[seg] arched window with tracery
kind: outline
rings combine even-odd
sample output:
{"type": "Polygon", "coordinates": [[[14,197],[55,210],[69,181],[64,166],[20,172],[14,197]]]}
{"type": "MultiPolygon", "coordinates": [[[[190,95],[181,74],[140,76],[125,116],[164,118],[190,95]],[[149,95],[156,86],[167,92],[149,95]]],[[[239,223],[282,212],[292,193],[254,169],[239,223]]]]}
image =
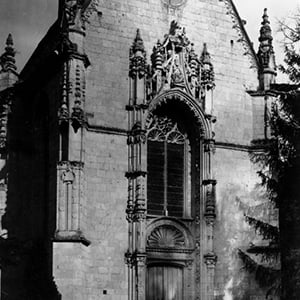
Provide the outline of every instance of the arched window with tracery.
{"type": "Polygon", "coordinates": [[[191,174],[190,165],[191,155],[189,139],[184,128],[181,124],[170,118],[165,116],[154,116],[148,130],[147,137],[147,209],[148,215],[160,215],[178,217],[190,217],[191,211],[191,174]]]}

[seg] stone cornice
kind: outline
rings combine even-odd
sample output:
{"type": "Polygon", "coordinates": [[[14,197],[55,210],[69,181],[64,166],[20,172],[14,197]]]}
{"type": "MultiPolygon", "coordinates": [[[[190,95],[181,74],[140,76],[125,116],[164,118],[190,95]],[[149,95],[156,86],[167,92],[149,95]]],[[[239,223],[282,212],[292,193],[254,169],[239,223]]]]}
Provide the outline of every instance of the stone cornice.
{"type": "Polygon", "coordinates": [[[194,249],[182,248],[175,248],[167,247],[161,248],[147,247],[147,252],[154,252],[171,253],[190,253],[194,252],[194,249]]]}
{"type": "Polygon", "coordinates": [[[274,92],[276,91],[270,90],[265,90],[267,91],[260,90],[262,91],[258,90],[247,90],[246,92],[252,97],[263,97],[268,96],[275,97],[278,95],[274,92]]]}
{"type": "Polygon", "coordinates": [[[107,126],[99,125],[89,124],[88,122],[87,126],[87,130],[93,132],[109,134],[113,134],[118,135],[127,136],[128,132],[129,131],[122,128],[111,127],[107,126]]]}
{"type": "Polygon", "coordinates": [[[249,145],[233,143],[224,142],[220,141],[216,141],[215,145],[217,149],[218,148],[232,150],[238,151],[249,152],[263,151],[264,150],[263,146],[249,145]]]}
{"type": "Polygon", "coordinates": [[[80,230],[76,231],[58,231],[60,230],[56,231],[53,239],[51,240],[54,242],[62,242],[64,243],[68,242],[73,243],[81,243],[86,246],[89,246],[91,243],[92,242],[87,239],[86,239],[82,232],[80,230]]]}
{"type": "MultiPolygon", "coordinates": [[[[245,144],[233,143],[228,142],[216,141],[215,143],[215,147],[218,148],[231,150],[247,152],[264,151],[263,147],[249,144],[245,144]]],[[[126,136],[127,136],[128,132],[127,130],[121,128],[117,128],[98,125],[94,125],[88,124],[87,129],[88,131],[100,133],[111,134],[126,136]]]]}
{"type": "Polygon", "coordinates": [[[232,0],[218,0],[224,3],[227,9],[227,13],[231,16],[232,21],[235,25],[232,27],[236,29],[239,36],[238,42],[241,42],[245,50],[244,54],[248,56],[250,60],[251,64],[251,67],[256,68],[258,71],[259,67],[259,64],[257,56],[252,43],[245,29],[243,21],[240,17],[238,12],[232,0]]]}

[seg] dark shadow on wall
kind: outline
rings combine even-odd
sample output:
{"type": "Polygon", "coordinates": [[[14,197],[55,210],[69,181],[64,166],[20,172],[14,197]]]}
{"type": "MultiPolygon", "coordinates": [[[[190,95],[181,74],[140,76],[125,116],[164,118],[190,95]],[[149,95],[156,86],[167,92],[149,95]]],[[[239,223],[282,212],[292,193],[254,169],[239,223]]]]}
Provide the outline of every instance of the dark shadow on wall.
{"type": "Polygon", "coordinates": [[[2,219],[2,228],[7,231],[7,236],[0,238],[1,276],[1,300],[8,300],[51,300],[61,299],[53,279],[52,264],[53,252],[51,239],[55,229],[56,169],[54,153],[51,148],[57,147],[57,141],[51,141],[50,125],[54,122],[52,112],[55,108],[55,102],[51,104],[47,92],[41,92],[42,88],[38,84],[33,88],[21,83],[16,87],[9,115],[8,130],[7,163],[6,172],[2,171],[0,175],[7,183],[7,197],[5,214],[2,219]]]}

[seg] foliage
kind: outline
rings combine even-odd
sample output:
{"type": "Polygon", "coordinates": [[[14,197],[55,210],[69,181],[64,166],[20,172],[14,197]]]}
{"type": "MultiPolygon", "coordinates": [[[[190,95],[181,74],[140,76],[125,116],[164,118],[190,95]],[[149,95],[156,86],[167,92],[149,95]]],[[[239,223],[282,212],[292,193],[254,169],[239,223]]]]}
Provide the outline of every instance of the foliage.
{"type": "Polygon", "coordinates": [[[240,249],[238,249],[238,253],[240,257],[244,263],[244,268],[251,273],[255,273],[255,279],[259,282],[260,286],[264,287],[268,287],[272,286],[274,282],[276,282],[281,271],[274,268],[264,266],[260,264],[259,264],[255,261],[248,255],[240,249]]]}
{"type": "MultiPolygon", "coordinates": [[[[268,199],[278,207],[282,204],[284,198],[282,196],[285,177],[290,167],[292,167],[296,156],[296,151],[295,142],[297,138],[298,131],[300,127],[294,114],[295,110],[294,106],[297,95],[294,95],[294,91],[281,93],[278,98],[273,100],[271,108],[269,122],[271,130],[271,138],[261,141],[255,141],[254,144],[263,144],[264,151],[251,154],[251,159],[259,168],[258,175],[261,180],[261,184],[265,189],[267,193],[268,199]]],[[[247,249],[246,253],[240,250],[239,255],[243,262],[245,267],[250,273],[254,273],[257,281],[262,287],[269,287],[267,294],[275,294],[279,295],[280,289],[280,270],[274,269],[274,263],[279,258],[280,246],[279,229],[275,226],[269,224],[250,216],[245,215],[245,219],[263,239],[269,240],[269,245],[266,246],[252,245],[247,249]],[[255,262],[247,253],[258,255],[260,256],[260,263],[255,262]],[[268,266],[265,265],[268,261],[268,266]]]]}
{"type": "MultiPolygon", "coordinates": [[[[259,168],[258,174],[261,180],[261,185],[265,188],[268,198],[276,207],[280,208],[285,205],[284,188],[286,179],[290,169],[295,165],[297,140],[299,139],[300,119],[297,113],[299,113],[300,83],[300,55],[299,51],[300,39],[300,10],[297,16],[291,18],[294,23],[291,27],[285,22],[280,22],[280,30],[284,36],[285,57],[284,61],[285,65],[278,66],[280,70],[287,75],[294,84],[288,84],[274,85],[273,90],[279,97],[273,99],[270,109],[268,122],[271,130],[271,135],[267,139],[254,141],[254,145],[263,146],[263,151],[257,152],[251,154],[251,159],[259,168]]],[[[250,273],[254,273],[257,281],[261,286],[269,287],[267,297],[273,295],[280,295],[280,270],[276,270],[272,264],[272,259],[278,259],[280,248],[285,245],[280,245],[279,228],[250,216],[245,216],[246,220],[262,238],[269,241],[269,245],[265,246],[256,245],[252,244],[249,249],[245,252],[239,249],[239,256],[243,262],[245,267],[250,273]],[[259,255],[261,264],[254,261],[247,253],[259,255]],[[269,262],[268,266],[265,262],[269,262]]]]}
{"type": "Polygon", "coordinates": [[[279,241],[279,231],[278,227],[271,225],[262,221],[256,219],[252,217],[245,215],[245,218],[249,225],[254,227],[255,231],[259,233],[262,237],[263,235],[263,239],[270,240],[271,240],[276,243],[279,241]]]}
{"type": "Polygon", "coordinates": [[[280,65],[279,70],[288,75],[290,80],[295,83],[300,83],[300,54],[296,51],[300,50],[296,48],[300,41],[300,10],[295,15],[287,20],[279,21],[279,31],[283,34],[284,38],[283,42],[284,44],[284,48],[285,56],[284,61],[285,65],[280,65]]]}

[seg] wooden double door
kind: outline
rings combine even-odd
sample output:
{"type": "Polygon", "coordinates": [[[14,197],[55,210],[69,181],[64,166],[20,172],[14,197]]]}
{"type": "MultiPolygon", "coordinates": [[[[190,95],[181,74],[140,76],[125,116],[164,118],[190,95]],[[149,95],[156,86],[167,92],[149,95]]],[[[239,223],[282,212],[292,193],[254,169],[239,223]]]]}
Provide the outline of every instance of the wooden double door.
{"type": "Polygon", "coordinates": [[[146,283],[147,281],[146,290],[146,300],[183,300],[183,269],[182,267],[167,265],[151,265],[147,267],[147,272],[146,283]]]}

